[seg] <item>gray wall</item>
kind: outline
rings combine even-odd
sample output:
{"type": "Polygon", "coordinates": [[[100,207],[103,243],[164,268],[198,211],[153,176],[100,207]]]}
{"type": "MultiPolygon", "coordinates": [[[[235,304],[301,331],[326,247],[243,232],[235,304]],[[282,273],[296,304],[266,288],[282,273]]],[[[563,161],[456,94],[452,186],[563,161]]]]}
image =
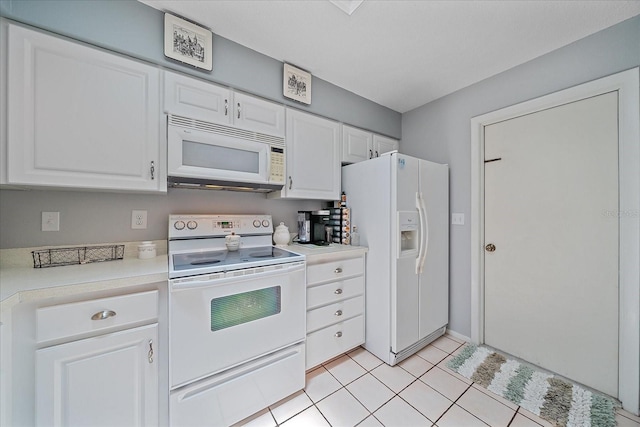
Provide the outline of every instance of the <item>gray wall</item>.
{"type": "Polygon", "coordinates": [[[406,113],[402,116],[402,152],[450,165],[450,211],[465,213],[465,226],[451,226],[450,262],[450,329],[468,337],[471,333],[470,305],[471,301],[470,240],[471,179],[470,172],[470,118],[634,67],[640,65],[640,17],[635,17],[567,46],[406,113]]]}
{"type": "Polygon", "coordinates": [[[21,22],[59,34],[144,60],[187,74],[209,80],[303,110],[399,139],[401,135],[401,114],[315,77],[312,81],[313,89],[312,104],[308,106],[283,97],[283,63],[214,34],[213,41],[213,72],[205,71],[167,59],[163,49],[164,16],[162,12],[134,0],[0,0],[0,15],[21,22]]]}
{"type": "Polygon", "coordinates": [[[0,248],[15,248],[51,245],[67,245],[152,240],[165,240],[167,236],[169,214],[271,214],[275,225],[282,221],[288,226],[291,232],[297,232],[296,210],[316,210],[323,205],[318,201],[268,200],[264,194],[183,189],[170,189],[166,195],[152,195],[62,191],[24,191],[0,190],[0,248]],[[41,232],[41,215],[43,211],[60,212],[60,232],[41,232]],[[131,213],[133,209],[148,210],[148,228],[144,230],[131,230],[131,213]]]}
{"type": "MultiPolygon", "coordinates": [[[[282,63],[214,34],[213,47],[213,72],[202,71],[165,59],[163,52],[163,13],[134,0],[73,0],[69,1],[51,0],[0,0],[0,16],[124,54],[247,92],[306,111],[397,138],[401,137],[401,114],[317,78],[313,78],[313,97],[311,106],[293,102],[282,96],[282,63]]],[[[63,191],[24,191],[0,190],[0,249],[50,245],[66,245],[166,239],[168,215],[178,213],[268,213],[273,215],[275,224],[284,221],[292,232],[296,230],[295,215],[298,210],[319,209],[323,203],[316,201],[267,200],[264,195],[255,194],[174,189],[163,195],[150,195],[63,191]],[[40,232],[41,211],[61,212],[61,228],[59,232],[40,232]],[[130,218],[132,209],[148,210],[148,230],[130,230],[130,218]]]]}

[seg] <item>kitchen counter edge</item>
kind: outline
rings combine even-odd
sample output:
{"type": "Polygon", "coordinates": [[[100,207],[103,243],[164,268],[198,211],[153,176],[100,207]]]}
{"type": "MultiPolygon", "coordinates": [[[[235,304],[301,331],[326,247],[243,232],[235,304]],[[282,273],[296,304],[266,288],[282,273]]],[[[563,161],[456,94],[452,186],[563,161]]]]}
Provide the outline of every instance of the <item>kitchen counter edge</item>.
{"type": "Polygon", "coordinates": [[[168,264],[167,255],[160,255],[154,258],[142,260],[135,258],[89,264],[45,268],[9,267],[0,269],[0,309],[5,310],[19,303],[45,298],[74,295],[89,292],[122,288],[149,284],[168,280],[168,264]]]}

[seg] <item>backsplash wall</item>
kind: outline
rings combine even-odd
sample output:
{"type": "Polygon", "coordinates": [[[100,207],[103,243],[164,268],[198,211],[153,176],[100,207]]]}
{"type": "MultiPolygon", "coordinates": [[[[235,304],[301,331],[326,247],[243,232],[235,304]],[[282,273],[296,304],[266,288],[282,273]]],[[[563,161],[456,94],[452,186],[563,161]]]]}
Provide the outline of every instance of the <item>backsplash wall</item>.
{"type": "Polygon", "coordinates": [[[160,195],[105,193],[80,191],[0,190],[0,249],[104,243],[167,239],[168,225],[168,215],[176,214],[272,214],[275,226],[284,221],[291,232],[297,232],[296,214],[298,210],[317,210],[326,204],[321,201],[266,199],[265,194],[183,189],[169,189],[167,194],[160,195]],[[60,232],[41,232],[41,213],[43,212],[60,212],[60,232]],[[131,210],[146,210],[148,227],[142,230],[131,229],[131,210]]]}

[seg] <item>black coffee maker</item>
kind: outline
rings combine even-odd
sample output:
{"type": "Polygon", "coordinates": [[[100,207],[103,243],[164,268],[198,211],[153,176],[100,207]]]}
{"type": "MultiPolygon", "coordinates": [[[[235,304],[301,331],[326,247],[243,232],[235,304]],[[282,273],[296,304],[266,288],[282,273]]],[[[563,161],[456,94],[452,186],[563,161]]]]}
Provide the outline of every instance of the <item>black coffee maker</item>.
{"type": "Polygon", "coordinates": [[[319,210],[315,211],[298,211],[298,242],[303,244],[312,243],[318,245],[329,245],[333,239],[333,227],[330,225],[331,215],[329,210],[319,210]]]}

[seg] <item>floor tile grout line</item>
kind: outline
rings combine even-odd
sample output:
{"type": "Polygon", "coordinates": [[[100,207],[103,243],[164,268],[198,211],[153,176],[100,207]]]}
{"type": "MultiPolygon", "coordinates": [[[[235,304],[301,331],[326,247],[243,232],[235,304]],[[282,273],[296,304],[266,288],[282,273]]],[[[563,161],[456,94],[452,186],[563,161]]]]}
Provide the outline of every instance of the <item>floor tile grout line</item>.
{"type": "Polygon", "coordinates": [[[457,403],[466,392],[472,387],[473,383],[469,385],[468,386],[465,390],[453,403],[438,419],[435,423],[437,424],[438,421],[447,414],[448,410],[449,412],[453,406],[458,406],[458,407],[472,416],[477,419],[484,424],[488,426],[490,426],[490,425],[473,413],[472,413],[462,406],[460,405],[456,405],[457,403]]]}
{"type": "MultiPolygon", "coordinates": [[[[539,423],[528,416],[524,413],[519,410],[523,409],[525,409],[520,406],[519,405],[516,411],[516,414],[519,414],[531,421],[538,425],[538,426],[543,427],[542,424],[539,423]]],[[[535,415],[534,413],[533,415],[535,415]]]]}
{"type": "Polygon", "coordinates": [[[514,421],[516,416],[518,413],[517,409],[512,416],[511,419],[507,425],[507,427],[511,426],[511,425],[514,421]]]}
{"type": "MultiPolygon", "coordinates": [[[[433,345],[433,347],[447,354],[435,364],[415,352],[412,356],[416,356],[432,365],[428,370],[421,375],[417,377],[399,364],[395,365],[413,377],[412,381],[400,390],[397,393],[381,380],[373,374],[373,371],[385,363],[376,358],[380,362],[370,369],[367,368],[348,353],[343,354],[347,356],[366,372],[344,384],[326,366],[343,356],[338,356],[320,365],[305,373],[305,375],[318,369],[323,368],[337,381],[340,387],[316,402],[312,400],[305,390],[304,391],[312,404],[296,414],[288,418],[284,422],[288,421],[313,406],[317,409],[329,425],[332,425],[317,405],[318,404],[341,389],[345,389],[359,404],[363,406],[368,414],[355,425],[359,425],[371,416],[381,424],[383,424],[374,413],[387,404],[396,397],[400,398],[404,402],[423,416],[435,426],[439,420],[443,418],[455,405],[483,423],[486,424],[483,420],[463,407],[457,404],[461,397],[467,393],[470,388],[474,388],[491,398],[498,403],[512,410],[512,408],[495,398],[487,389],[486,393],[474,386],[476,382],[467,383],[449,372],[445,369],[439,366],[447,357],[452,356],[454,352],[458,351],[466,343],[462,343],[450,352],[433,345]],[[400,394],[417,381],[418,381],[435,391],[451,402],[449,398],[423,381],[421,377],[433,370],[434,367],[438,367],[443,372],[464,383],[466,387],[465,389],[434,422],[403,398],[400,394]],[[393,396],[373,411],[370,410],[346,387],[370,373],[379,382],[393,393],[393,396]]],[[[520,411],[521,407],[518,404],[511,418],[508,425],[512,424],[517,414],[519,413],[538,425],[540,424],[528,417],[520,411]]],[[[270,413],[277,426],[279,426],[271,409],[269,408],[270,413]]],[[[621,413],[617,413],[621,416],[633,422],[637,422],[621,413]]],[[[361,347],[365,352],[369,351],[361,347]]],[[[369,352],[372,356],[376,356],[369,352]]]]}
{"type": "MultiPolygon", "coordinates": [[[[635,423],[640,425],[640,421],[633,419],[621,412],[618,412],[616,409],[616,414],[617,414],[625,418],[626,419],[631,421],[635,423]]],[[[632,414],[631,414],[629,415],[636,416],[632,414]]]]}

